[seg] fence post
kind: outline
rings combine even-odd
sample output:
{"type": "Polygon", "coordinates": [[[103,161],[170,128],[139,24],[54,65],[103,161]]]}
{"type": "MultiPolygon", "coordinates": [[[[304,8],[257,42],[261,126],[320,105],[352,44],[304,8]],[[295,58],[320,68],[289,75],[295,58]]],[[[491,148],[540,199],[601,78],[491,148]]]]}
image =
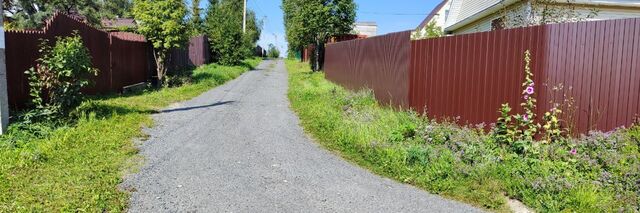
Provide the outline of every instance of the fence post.
{"type": "MultiPolygon", "coordinates": [[[[8,99],[7,88],[6,71],[5,44],[3,24],[3,18],[4,17],[0,16],[0,134],[4,134],[6,131],[8,125],[9,119],[8,99]]],[[[3,11],[2,6],[0,3],[0,11],[3,11]]]]}

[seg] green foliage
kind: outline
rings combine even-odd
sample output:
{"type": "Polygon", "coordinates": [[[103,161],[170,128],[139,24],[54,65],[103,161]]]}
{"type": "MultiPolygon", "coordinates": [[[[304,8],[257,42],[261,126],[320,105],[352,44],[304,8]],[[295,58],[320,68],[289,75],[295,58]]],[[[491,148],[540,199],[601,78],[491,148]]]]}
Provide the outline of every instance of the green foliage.
{"type": "Polygon", "coordinates": [[[562,111],[556,106],[544,114],[542,118],[543,124],[537,123],[535,111],[537,101],[535,98],[535,84],[533,80],[533,74],[530,67],[531,59],[531,53],[527,50],[524,57],[525,63],[525,78],[522,85],[523,89],[522,93],[523,97],[523,101],[520,105],[524,111],[524,114],[513,115],[513,121],[509,114],[511,110],[507,104],[503,105],[500,111],[501,116],[498,120],[496,127],[493,131],[493,138],[497,141],[511,146],[521,154],[536,154],[534,153],[526,153],[531,147],[535,136],[542,133],[548,142],[554,142],[562,140],[562,133],[559,117],[562,111]]]}
{"type": "Polygon", "coordinates": [[[238,64],[245,58],[253,55],[256,44],[260,36],[262,26],[262,22],[256,19],[254,11],[247,10],[247,32],[243,33],[242,29],[243,7],[243,2],[239,0],[216,0],[210,2],[205,21],[205,31],[209,38],[210,44],[212,48],[214,58],[219,63],[227,65],[234,65],[238,64]]]}
{"type": "Polygon", "coordinates": [[[102,4],[98,11],[101,18],[113,19],[114,18],[128,18],[133,17],[132,10],[132,0],[105,0],[103,1],[99,1],[103,3],[102,4]]]}
{"type": "Polygon", "coordinates": [[[494,131],[494,136],[496,141],[506,144],[511,144],[515,141],[516,137],[516,132],[513,128],[512,123],[511,109],[508,103],[502,105],[500,112],[500,116],[497,121],[494,131]]]}
{"type": "Polygon", "coordinates": [[[92,67],[91,58],[89,51],[84,45],[80,36],[75,33],[69,37],[58,37],[54,46],[50,46],[48,40],[43,40],[40,47],[41,58],[37,59],[37,66],[26,71],[29,81],[31,101],[35,109],[27,114],[28,120],[52,120],[62,118],[66,116],[80,104],[83,98],[81,89],[90,83],[89,78],[92,75],[97,75],[98,70],[92,67]]]}
{"type": "Polygon", "coordinates": [[[190,11],[191,13],[189,20],[189,26],[191,33],[189,33],[193,36],[196,36],[201,35],[204,33],[204,29],[203,20],[201,16],[200,0],[192,0],[191,3],[192,3],[190,11]]]}
{"type": "Polygon", "coordinates": [[[267,57],[272,58],[279,58],[280,56],[280,51],[275,45],[271,44],[270,43],[267,52],[267,57]]]}
{"type": "Polygon", "coordinates": [[[431,38],[435,38],[440,37],[444,35],[444,33],[441,27],[437,26],[435,21],[431,21],[425,26],[421,29],[412,32],[411,37],[414,40],[424,39],[431,38]]]}
{"type": "MultiPolygon", "coordinates": [[[[640,127],[619,130],[613,133],[594,133],[579,139],[564,138],[553,143],[534,143],[527,148],[530,155],[521,155],[518,150],[499,142],[490,134],[485,134],[482,127],[462,127],[452,123],[439,123],[419,116],[413,112],[399,111],[379,105],[370,92],[351,92],[324,79],[324,73],[313,73],[302,63],[286,61],[289,72],[289,97],[292,108],[300,116],[302,126],[321,144],[329,149],[340,152],[342,156],[378,174],[420,187],[434,193],[466,202],[492,211],[507,212],[506,199],[518,199],[538,212],[591,212],[595,211],[610,212],[637,212],[640,208],[640,191],[638,182],[640,175],[640,127]]],[[[509,114],[508,107],[503,107],[505,123],[514,117],[509,114]]]]}
{"type": "Polygon", "coordinates": [[[185,18],[187,11],[185,4],[182,0],[134,0],[133,14],[138,23],[138,32],[146,37],[146,38],[152,45],[154,49],[154,55],[156,62],[158,80],[161,86],[164,82],[167,71],[166,63],[169,51],[173,48],[177,48],[181,47],[188,41],[189,37],[187,33],[187,26],[185,22],[185,18]]]}
{"type": "Polygon", "coordinates": [[[142,127],[152,125],[151,114],[177,101],[187,100],[240,75],[259,63],[259,59],[245,60],[245,66],[230,67],[213,64],[200,67],[193,72],[193,83],[180,87],[146,91],[123,97],[98,97],[85,101],[78,109],[82,115],[76,124],[55,128],[33,124],[26,126],[21,123],[10,124],[8,133],[0,136],[0,212],[124,212],[127,208],[130,189],[120,189],[124,176],[136,170],[141,160],[132,140],[146,136],[142,133],[142,127]],[[25,129],[33,130],[28,133],[25,129]]]}
{"type": "Polygon", "coordinates": [[[289,52],[295,52],[301,50],[308,45],[312,44],[316,46],[311,62],[312,68],[315,72],[322,68],[324,53],[324,46],[327,40],[333,36],[350,33],[355,21],[357,7],[353,0],[282,0],[282,8],[284,12],[284,20],[286,31],[287,40],[289,45],[289,52]]]}
{"type": "Polygon", "coordinates": [[[22,0],[18,1],[3,1],[3,8],[5,16],[5,20],[11,29],[28,29],[41,28],[47,18],[51,17],[56,10],[68,14],[81,17],[94,26],[100,26],[100,20],[103,18],[130,17],[131,2],[128,0],[110,0],[106,1],[98,0],[54,0],[50,1],[36,0],[22,0]]]}

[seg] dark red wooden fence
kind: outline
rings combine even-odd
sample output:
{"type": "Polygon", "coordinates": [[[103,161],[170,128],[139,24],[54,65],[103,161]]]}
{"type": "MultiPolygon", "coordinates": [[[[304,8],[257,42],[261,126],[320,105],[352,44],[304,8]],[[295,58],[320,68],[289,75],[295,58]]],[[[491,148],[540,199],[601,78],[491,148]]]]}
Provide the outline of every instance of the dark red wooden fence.
{"type": "Polygon", "coordinates": [[[354,40],[328,44],[326,49],[324,70],[327,78],[348,88],[355,89],[366,87],[372,89],[379,100],[386,103],[391,103],[402,106],[408,106],[409,72],[410,53],[411,49],[410,42],[410,31],[406,31],[366,39],[354,40]]]}
{"type": "MultiPolygon", "coordinates": [[[[110,33],[96,29],[80,21],[65,15],[58,13],[47,21],[43,30],[33,31],[5,31],[9,103],[12,108],[21,108],[29,99],[29,91],[27,79],[24,72],[35,65],[35,60],[40,57],[39,49],[40,39],[48,39],[52,44],[58,36],[69,36],[76,30],[82,38],[85,45],[89,50],[92,57],[93,66],[100,70],[99,74],[93,79],[95,84],[84,91],[89,94],[120,92],[124,86],[148,81],[155,75],[155,66],[152,48],[142,35],[122,32],[114,32],[110,33]]],[[[200,36],[192,39],[188,48],[172,52],[173,63],[169,67],[177,69],[184,69],[188,67],[199,66],[210,62],[207,38],[200,36]]]]}
{"type": "Polygon", "coordinates": [[[494,123],[498,115],[497,111],[502,103],[509,103],[518,112],[522,111],[519,105],[522,99],[522,83],[524,76],[524,50],[532,51],[532,67],[535,78],[539,114],[551,108],[551,102],[561,103],[565,100],[573,99],[573,106],[565,111],[564,119],[572,124],[576,134],[596,129],[606,131],[632,124],[632,119],[640,113],[640,19],[616,20],[560,24],[461,35],[414,41],[410,43],[410,60],[377,61],[371,55],[394,55],[403,53],[398,51],[399,47],[389,48],[382,43],[383,36],[376,42],[368,39],[357,41],[358,46],[348,42],[328,45],[326,58],[327,78],[350,88],[372,87],[376,93],[401,93],[400,88],[406,87],[409,106],[434,118],[452,118],[459,117],[461,122],[473,124],[482,123],[494,123]],[[377,66],[364,68],[369,71],[364,75],[354,71],[373,63],[377,66]],[[409,77],[405,78],[404,69],[408,65],[409,77]],[[390,76],[388,70],[396,70],[396,76],[390,76]],[[369,79],[388,79],[384,82],[373,81],[369,79]],[[554,87],[563,89],[554,92],[554,87]],[[363,55],[361,49],[368,49],[363,55]],[[404,78],[408,81],[396,80],[404,78]]]}

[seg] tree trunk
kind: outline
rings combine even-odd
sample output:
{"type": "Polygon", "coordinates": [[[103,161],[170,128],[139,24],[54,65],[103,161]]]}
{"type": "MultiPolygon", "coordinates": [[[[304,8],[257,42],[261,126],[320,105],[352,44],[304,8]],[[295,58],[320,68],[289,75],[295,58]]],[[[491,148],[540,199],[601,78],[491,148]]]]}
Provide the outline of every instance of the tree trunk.
{"type": "Polygon", "coordinates": [[[318,71],[322,70],[324,61],[324,40],[320,39],[317,39],[315,43],[315,46],[313,56],[315,57],[312,57],[312,70],[314,71],[318,71]]]}
{"type": "Polygon", "coordinates": [[[159,88],[163,86],[165,79],[167,71],[167,68],[165,64],[166,54],[164,51],[158,51],[154,49],[154,55],[156,63],[157,73],[158,80],[157,85],[159,88]]]}

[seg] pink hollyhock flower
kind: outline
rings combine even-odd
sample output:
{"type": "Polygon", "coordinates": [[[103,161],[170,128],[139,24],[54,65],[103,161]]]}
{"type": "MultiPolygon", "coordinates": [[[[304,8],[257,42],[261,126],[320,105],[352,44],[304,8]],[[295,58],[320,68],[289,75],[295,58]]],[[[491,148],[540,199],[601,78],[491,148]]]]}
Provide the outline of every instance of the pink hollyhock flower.
{"type": "Polygon", "coordinates": [[[523,119],[524,121],[528,121],[529,119],[528,115],[524,114],[526,115],[523,115],[523,119]]]}
{"type": "Polygon", "coordinates": [[[532,95],[534,92],[534,88],[532,86],[528,86],[530,87],[527,87],[525,91],[527,93],[525,94],[532,95]]]}
{"type": "Polygon", "coordinates": [[[574,147],[570,152],[570,154],[575,155],[577,154],[577,151],[574,147]]]}
{"type": "Polygon", "coordinates": [[[536,86],[535,85],[533,81],[529,86],[532,87],[536,86]]]}
{"type": "Polygon", "coordinates": [[[527,95],[525,95],[524,98],[526,100],[530,97],[527,95]]]}

